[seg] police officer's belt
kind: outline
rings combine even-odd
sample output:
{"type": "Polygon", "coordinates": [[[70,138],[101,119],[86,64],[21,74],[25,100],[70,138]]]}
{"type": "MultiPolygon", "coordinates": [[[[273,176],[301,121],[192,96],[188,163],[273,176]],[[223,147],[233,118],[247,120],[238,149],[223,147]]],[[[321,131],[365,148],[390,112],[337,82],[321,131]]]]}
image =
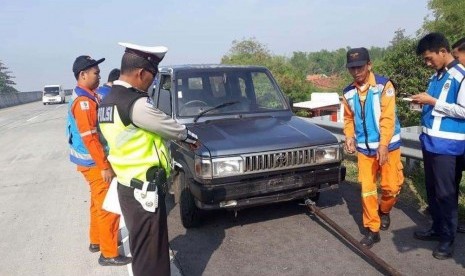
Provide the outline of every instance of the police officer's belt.
{"type": "MultiPolygon", "coordinates": [[[[140,180],[133,178],[130,182],[130,186],[137,189],[142,190],[144,182],[140,180]]],[[[150,183],[148,186],[147,191],[155,191],[157,186],[157,184],[155,183],[150,183]]]]}

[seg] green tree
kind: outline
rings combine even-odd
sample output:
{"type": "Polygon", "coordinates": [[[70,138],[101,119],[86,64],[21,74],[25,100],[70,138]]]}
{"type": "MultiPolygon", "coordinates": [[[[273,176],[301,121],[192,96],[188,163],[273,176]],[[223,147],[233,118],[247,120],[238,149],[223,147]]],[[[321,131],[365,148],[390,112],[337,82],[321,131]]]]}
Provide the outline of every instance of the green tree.
{"type": "Polygon", "coordinates": [[[259,64],[263,65],[268,60],[272,57],[266,45],[259,42],[254,38],[249,39],[245,39],[241,41],[233,40],[231,50],[230,48],[228,55],[223,56],[221,63],[232,64],[240,64],[244,65],[249,64],[259,64]]]}
{"type": "Polygon", "coordinates": [[[393,38],[390,42],[392,47],[399,43],[405,40],[406,38],[405,33],[405,29],[398,29],[395,33],[393,38]]]}
{"type": "Polygon", "coordinates": [[[281,56],[272,56],[266,45],[265,45],[253,38],[240,41],[234,40],[228,54],[223,56],[221,63],[227,64],[250,65],[266,66],[272,73],[281,89],[292,101],[297,102],[308,100],[312,91],[314,91],[314,87],[305,80],[305,69],[299,70],[296,70],[288,58],[281,56]]]}
{"type": "Polygon", "coordinates": [[[289,61],[292,67],[301,74],[306,75],[308,74],[309,70],[309,64],[308,57],[307,53],[299,51],[300,52],[293,52],[293,54],[289,61]]]}
{"type": "Polygon", "coordinates": [[[424,33],[433,32],[440,32],[450,39],[451,44],[452,43],[465,36],[465,18],[464,14],[465,8],[465,1],[461,0],[429,0],[428,4],[428,8],[432,11],[431,17],[426,18],[421,31],[424,33]]]}
{"type": "Polygon", "coordinates": [[[394,83],[396,87],[398,99],[398,114],[402,127],[417,125],[420,123],[420,113],[415,111],[411,111],[408,105],[402,98],[414,94],[425,91],[427,86],[428,80],[433,72],[425,66],[422,60],[415,52],[418,40],[406,37],[403,34],[404,30],[400,30],[400,32],[396,32],[395,36],[387,50],[382,62],[378,63],[374,63],[374,71],[380,74],[388,76],[394,83]]]}
{"type": "Polygon", "coordinates": [[[12,80],[15,77],[11,75],[13,73],[10,71],[8,71],[8,69],[1,60],[0,63],[0,93],[14,93],[19,92],[12,86],[17,84],[12,80]]]}

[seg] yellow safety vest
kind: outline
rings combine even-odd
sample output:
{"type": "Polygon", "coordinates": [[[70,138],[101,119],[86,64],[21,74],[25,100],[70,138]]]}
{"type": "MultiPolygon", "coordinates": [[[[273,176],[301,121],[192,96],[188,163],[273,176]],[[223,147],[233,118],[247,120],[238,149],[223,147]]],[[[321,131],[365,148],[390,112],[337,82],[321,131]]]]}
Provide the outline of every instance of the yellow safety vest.
{"type": "MultiPolygon", "coordinates": [[[[137,127],[131,123],[126,126],[120,116],[121,112],[118,108],[119,104],[112,104],[104,101],[99,108],[99,124],[101,131],[108,142],[109,150],[109,154],[108,159],[117,177],[118,182],[124,185],[129,186],[131,179],[134,178],[144,181],[148,181],[146,176],[148,169],[155,166],[164,168],[168,177],[170,172],[169,159],[169,153],[162,138],[156,134],[137,127]]],[[[126,93],[131,93],[130,88],[123,92],[128,96],[126,93]]],[[[140,98],[140,94],[135,93],[134,98],[140,98]]],[[[117,92],[112,90],[112,93],[117,92]]]]}

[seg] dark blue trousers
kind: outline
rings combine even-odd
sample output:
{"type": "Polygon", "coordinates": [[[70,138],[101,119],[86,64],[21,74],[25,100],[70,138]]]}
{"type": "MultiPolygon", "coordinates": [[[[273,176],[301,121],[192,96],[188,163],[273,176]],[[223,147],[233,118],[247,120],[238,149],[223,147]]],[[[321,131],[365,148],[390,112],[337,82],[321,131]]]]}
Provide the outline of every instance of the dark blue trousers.
{"type": "Polygon", "coordinates": [[[462,174],[463,160],[463,156],[444,155],[432,153],[423,149],[423,155],[425,178],[425,183],[430,213],[433,221],[432,229],[441,236],[441,241],[445,242],[454,240],[458,221],[458,189],[462,174]]]}

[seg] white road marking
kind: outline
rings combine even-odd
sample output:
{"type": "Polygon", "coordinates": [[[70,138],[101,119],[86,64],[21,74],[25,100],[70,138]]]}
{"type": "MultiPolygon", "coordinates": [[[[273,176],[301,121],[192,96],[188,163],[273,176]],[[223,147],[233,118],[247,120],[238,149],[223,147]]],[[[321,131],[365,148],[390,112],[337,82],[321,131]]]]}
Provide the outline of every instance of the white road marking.
{"type": "Polygon", "coordinates": [[[35,116],[25,121],[30,121],[35,119],[40,116],[38,115],[36,116],[35,116]]]}
{"type": "MultiPolygon", "coordinates": [[[[121,215],[120,218],[119,228],[121,235],[121,246],[125,256],[131,256],[129,249],[129,240],[128,231],[126,227],[125,222],[123,215],[121,215]],[[126,250],[127,248],[127,252],[126,250]]],[[[130,264],[126,265],[128,270],[128,274],[129,276],[133,276],[132,266],[131,262],[130,264]]]]}

